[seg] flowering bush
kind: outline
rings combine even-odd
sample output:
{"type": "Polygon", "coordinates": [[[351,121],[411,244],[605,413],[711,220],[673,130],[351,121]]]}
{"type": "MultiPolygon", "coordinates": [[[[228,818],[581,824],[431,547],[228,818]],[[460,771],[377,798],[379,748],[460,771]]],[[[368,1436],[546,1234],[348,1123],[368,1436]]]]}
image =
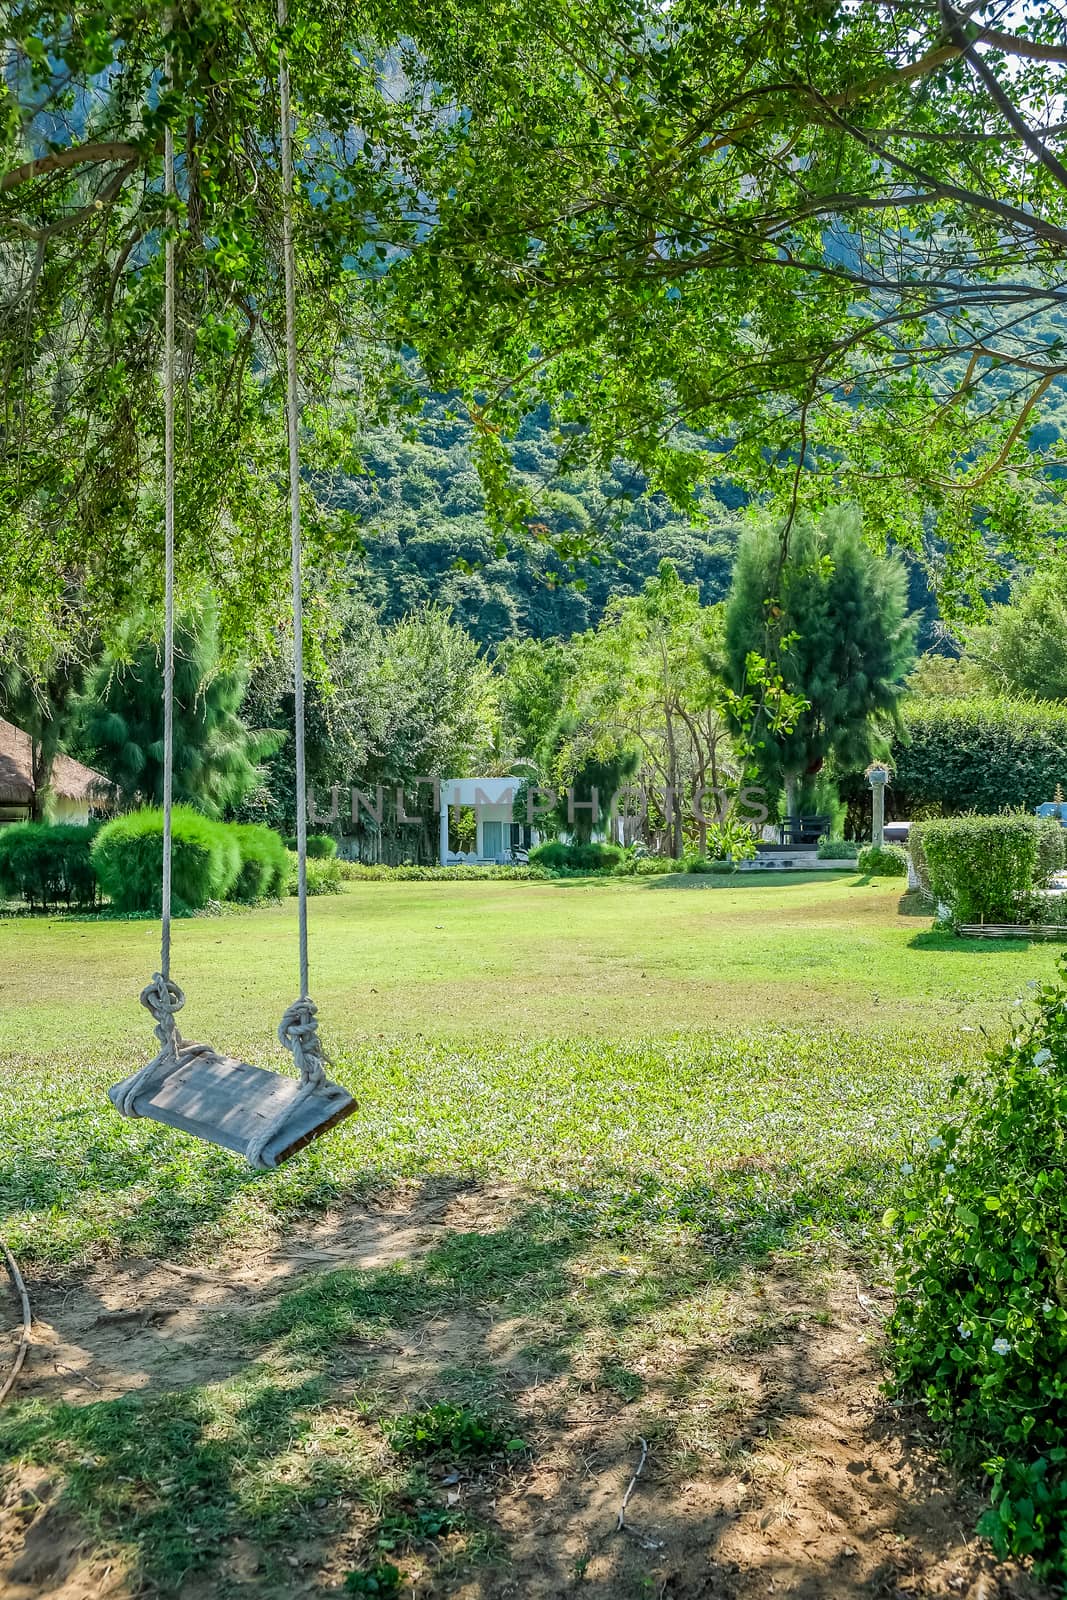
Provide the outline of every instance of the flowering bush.
{"type": "Polygon", "coordinates": [[[1067,988],[1051,985],[1037,992],[1034,1014],[1018,1006],[1011,1041],[988,1055],[988,1079],[968,1089],[962,1077],[954,1089],[959,1111],[906,1166],[902,1203],[886,1219],[899,1251],[896,1275],[897,1305],[888,1330],[898,1391],[918,1399],[935,1422],[944,1426],[953,1451],[962,1461],[983,1465],[992,1478],[992,1506],[980,1525],[1000,1555],[1033,1556],[1040,1575],[1067,1577],[1067,988]]]}

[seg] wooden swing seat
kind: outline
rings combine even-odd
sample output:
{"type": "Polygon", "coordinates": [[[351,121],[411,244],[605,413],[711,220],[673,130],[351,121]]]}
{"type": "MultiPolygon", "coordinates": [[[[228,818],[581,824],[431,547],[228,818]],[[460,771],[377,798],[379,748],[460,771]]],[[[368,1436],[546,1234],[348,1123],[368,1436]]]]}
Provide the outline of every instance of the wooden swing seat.
{"type": "MultiPolygon", "coordinates": [[[[279,1118],[283,1118],[277,1132],[261,1152],[262,1164],[273,1169],[357,1110],[356,1100],[341,1086],[330,1082],[302,1096],[289,1118],[284,1112],[302,1093],[301,1079],[257,1067],[231,1057],[220,1056],[210,1046],[183,1041],[178,1052],[179,1062],[159,1082],[150,1082],[134,1097],[129,1114],[148,1118],[244,1156],[252,1142],[279,1118]]],[[[113,1103],[121,1109],[124,1083],[115,1085],[108,1093],[113,1103]]]]}

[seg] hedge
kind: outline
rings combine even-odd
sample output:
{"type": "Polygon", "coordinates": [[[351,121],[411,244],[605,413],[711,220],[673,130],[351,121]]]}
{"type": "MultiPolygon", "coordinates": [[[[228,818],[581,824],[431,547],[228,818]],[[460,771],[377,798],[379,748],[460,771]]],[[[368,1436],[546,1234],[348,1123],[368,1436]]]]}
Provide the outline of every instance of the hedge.
{"type": "Polygon", "coordinates": [[[241,866],[231,892],[235,900],[246,902],[279,897],[286,893],[289,874],[289,856],[281,837],[271,828],[258,824],[241,824],[232,828],[240,850],[241,866]]]}
{"type": "Polygon", "coordinates": [[[957,923],[1012,922],[1019,920],[1026,897],[1047,884],[1051,863],[1063,860],[1063,839],[1054,840],[1046,820],[1018,813],[998,816],[973,816],[937,819],[912,826],[909,844],[919,880],[938,903],[946,906],[957,923]]]}
{"type": "Polygon", "coordinates": [[[623,862],[625,852],[619,846],[592,842],[568,844],[558,840],[551,840],[529,851],[529,864],[553,871],[564,870],[579,872],[611,871],[623,862]]]}
{"type": "Polygon", "coordinates": [[[341,860],[336,863],[343,881],[486,881],[490,880],[521,881],[546,881],[553,875],[546,869],[534,866],[463,863],[451,866],[407,864],[394,866],[341,860]]]}
{"type": "MultiPolygon", "coordinates": [[[[160,908],[163,846],[163,811],[154,808],[137,811],[108,822],[97,835],[92,845],[92,862],[101,887],[118,910],[129,912],[155,910],[160,908]]],[[[232,889],[241,870],[241,853],[235,829],[209,820],[188,806],[175,806],[172,825],[172,891],[174,907],[179,911],[197,910],[211,900],[223,899],[232,889]]]]}
{"type": "Polygon", "coordinates": [[[906,817],[931,808],[949,815],[971,813],[994,815],[1006,809],[1033,811],[1037,805],[1053,798],[1057,781],[1067,786],[1067,704],[981,697],[972,699],[910,700],[903,703],[903,736],[894,739],[892,792],[894,813],[906,817]]]}
{"type": "MultiPolygon", "coordinates": [[[[309,833],[306,840],[306,854],[309,859],[322,859],[333,858],[337,852],[337,840],[330,835],[309,833]]],[[[295,836],[290,836],[284,839],[285,848],[295,853],[297,849],[297,840],[295,836]]]]}
{"type": "Polygon", "coordinates": [[[817,842],[816,854],[819,859],[849,861],[857,860],[860,848],[858,843],[838,838],[822,837],[817,842]]]}
{"type": "Polygon", "coordinates": [[[26,902],[31,908],[64,905],[93,906],[97,897],[97,881],[89,854],[97,825],[21,823],[0,828],[0,893],[26,902]]]}

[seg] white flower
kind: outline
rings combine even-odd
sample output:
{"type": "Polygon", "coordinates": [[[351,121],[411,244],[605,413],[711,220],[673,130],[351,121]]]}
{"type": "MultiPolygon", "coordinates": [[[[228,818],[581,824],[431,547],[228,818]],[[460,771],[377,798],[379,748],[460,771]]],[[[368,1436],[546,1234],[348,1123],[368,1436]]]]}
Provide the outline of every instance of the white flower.
{"type": "Polygon", "coordinates": [[[972,1336],[972,1332],[962,1321],[958,1326],[957,1330],[960,1336],[961,1340],[967,1340],[972,1336]]]}
{"type": "Polygon", "coordinates": [[[947,1161],[943,1170],[946,1175],[950,1175],[956,1171],[956,1166],[954,1162],[947,1161]]]}
{"type": "Polygon", "coordinates": [[[1005,1356],[1010,1352],[1012,1347],[1010,1342],[1005,1337],[999,1337],[993,1342],[992,1349],[994,1353],[1001,1356],[1005,1356]]]}
{"type": "Polygon", "coordinates": [[[1018,998],[1013,1001],[1013,1007],[1020,1007],[1024,1004],[1022,998],[1018,998]]]}
{"type": "Polygon", "coordinates": [[[1052,1303],[1047,1299],[1045,1299],[1042,1305],[1042,1311],[1045,1316],[1051,1314],[1054,1308],[1052,1303]]]}
{"type": "Polygon", "coordinates": [[[1047,1048],[1042,1048],[1034,1054],[1033,1060],[1035,1065],[1040,1067],[1052,1059],[1052,1052],[1047,1048]]]}
{"type": "Polygon", "coordinates": [[[904,1161],[901,1165],[901,1173],[905,1176],[909,1176],[913,1174],[914,1168],[910,1162],[904,1161]]]}
{"type": "Polygon", "coordinates": [[[928,1140],[928,1144],[931,1151],[937,1151],[943,1148],[945,1142],[942,1136],[934,1134],[928,1140]]]}

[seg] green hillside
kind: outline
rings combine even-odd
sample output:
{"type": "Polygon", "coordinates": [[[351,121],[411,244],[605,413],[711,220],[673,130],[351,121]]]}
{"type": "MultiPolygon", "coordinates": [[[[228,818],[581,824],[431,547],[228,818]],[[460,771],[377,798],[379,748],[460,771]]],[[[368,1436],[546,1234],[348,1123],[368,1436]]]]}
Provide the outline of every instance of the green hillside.
{"type": "Polygon", "coordinates": [[[483,646],[522,634],[542,638],[581,631],[597,623],[611,595],[636,593],[668,557],[686,582],[697,582],[705,604],[724,597],[729,585],[744,496],[729,484],[705,496],[700,519],[687,518],[661,494],[647,494],[644,479],[619,463],[608,478],[559,476],[559,449],[546,411],[528,419],[514,449],[519,472],[537,500],[545,528],[552,533],[588,529],[601,549],[597,558],[569,567],[557,557],[548,538],[510,547],[502,557],[486,520],[483,492],[470,456],[470,422],[451,415],[446,400],[431,400],[416,428],[374,431],[362,444],[365,474],[331,485],[331,499],[358,517],[364,550],[360,571],[365,595],[385,621],[394,621],[425,600],[444,602],[483,646]]]}

